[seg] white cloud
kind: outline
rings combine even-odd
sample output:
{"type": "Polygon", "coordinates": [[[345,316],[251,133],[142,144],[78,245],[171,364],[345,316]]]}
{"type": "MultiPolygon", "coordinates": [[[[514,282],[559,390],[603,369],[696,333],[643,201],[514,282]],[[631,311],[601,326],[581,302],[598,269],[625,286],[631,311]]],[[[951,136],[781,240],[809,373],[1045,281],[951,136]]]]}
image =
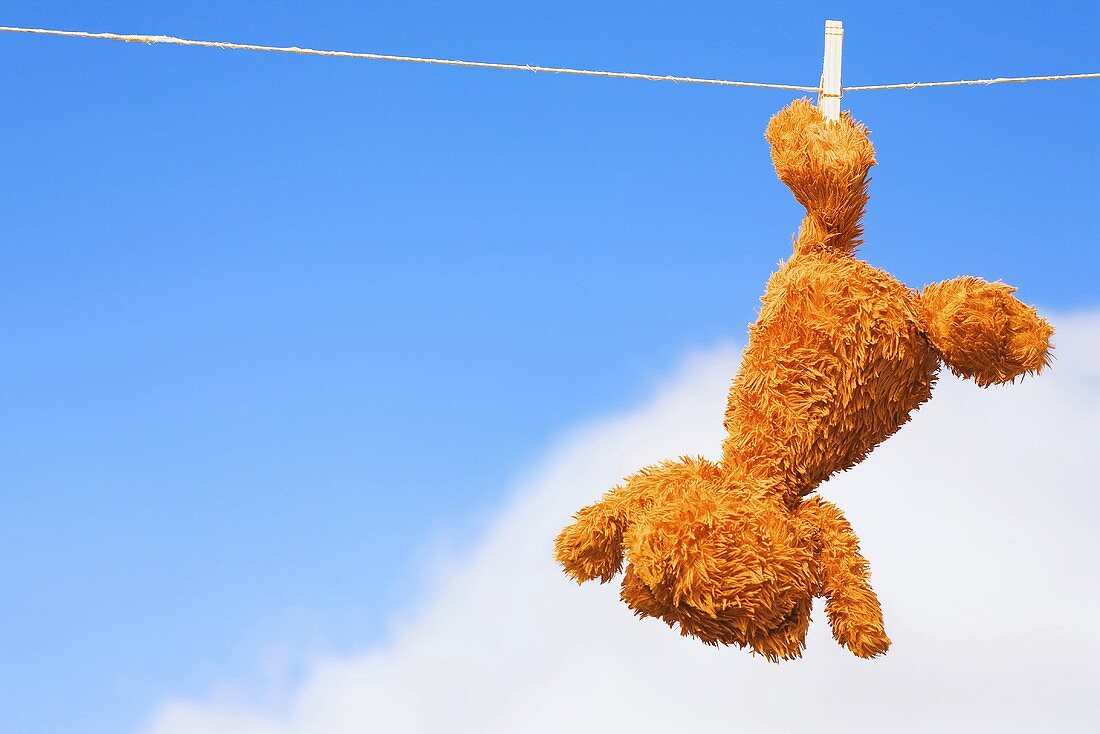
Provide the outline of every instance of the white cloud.
{"type": "Polygon", "coordinates": [[[616,585],[574,586],[552,562],[552,538],[575,511],[639,466],[686,453],[717,455],[726,389],[738,357],[727,346],[688,357],[675,375],[640,409],[572,431],[520,484],[473,551],[426,583],[424,599],[397,621],[387,643],[349,658],[317,660],[274,710],[225,699],[164,701],[151,715],[148,734],[311,734],[435,732],[656,732],[700,730],[762,732],[1093,731],[1100,716],[1100,629],[1091,614],[1100,607],[1097,532],[1100,528],[1100,317],[1100,313],[1059,319],[1055,367],[1040,378],[986,391],[944,375],[930,403],[865,463],[826,484],[821,492],[842,507],[863,539],[894,646],[883,659],[858,660],[833,642],[819,605],[804,658],[776,666],[734,648],[712,649],[676,634],[655,620],[636,621],[618,600],[616,585]]]}

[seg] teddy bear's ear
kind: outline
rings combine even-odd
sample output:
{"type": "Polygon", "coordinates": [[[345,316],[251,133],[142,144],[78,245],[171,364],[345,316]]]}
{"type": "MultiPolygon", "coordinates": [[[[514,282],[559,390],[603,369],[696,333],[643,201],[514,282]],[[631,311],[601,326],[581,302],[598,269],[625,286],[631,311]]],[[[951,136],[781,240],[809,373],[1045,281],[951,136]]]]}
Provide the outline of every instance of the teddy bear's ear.
{"type": "Polygon", "coordinates": [[[800,237],[800,249],[831,249],[851,253],[859,245],[862,233],[859,223],[865,210],[870,169],[875,163],[874,152],[866,127],[854,121],[847,111],[834,121],[825,122],[818,108],[806,99],[799,99],[777,113],[768,124],[765,135],[771,147],[771,156],[778,176],[791,190],[795,197],[807,210],[807,219],[817,236],[800,237]]]}
{"type": "Polygon", "coordinates": [[[1050,338],[1054,329],[1033,309],[1011,295],[1016,289],[1003,283],[991,283],[975,277],[961,277],[927,286],[920,296],[928,339],[951,371],[961,377],[972,379],[981,386],[1010,382],[1023,375],[1038,372],[1050,363],[1050,338]]]}

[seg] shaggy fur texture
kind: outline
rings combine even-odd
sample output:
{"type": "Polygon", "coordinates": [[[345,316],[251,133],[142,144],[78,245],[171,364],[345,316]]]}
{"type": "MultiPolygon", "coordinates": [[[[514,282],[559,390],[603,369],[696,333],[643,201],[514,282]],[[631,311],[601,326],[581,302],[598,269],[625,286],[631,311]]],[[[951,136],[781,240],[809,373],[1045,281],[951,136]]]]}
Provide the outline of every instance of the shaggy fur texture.
{"type": "Polygon", "coordinates": [[[855,534],[839,508],[810,493],[831,474],[852,467],[908,420],[911,412],[929,398],[940,364],[984,386],[1012,381],[1047,365],[1052,327],[1012,295],[1012,287],[965,276],[915,291],[854,255],[861,242],[869,172],[875,161],[867,129],[846,114],[828,124],[810,102],[800,99],[774,116],[765,131],[776,172],[807,211],[795,241],[793,257],[769,278],[760,313],[728,397],[722,462],[687,457],[640,470],[596,504],[582,509],[556,539],[556,558],[573,579],[611,581],[627,563],[620,596],[638,615],[657,617],[708,644],[745,646],[773,661],[801,656],[813,597],[824,597],[834,637],[858,657],[883,654],[890,644],[855,534]]]}

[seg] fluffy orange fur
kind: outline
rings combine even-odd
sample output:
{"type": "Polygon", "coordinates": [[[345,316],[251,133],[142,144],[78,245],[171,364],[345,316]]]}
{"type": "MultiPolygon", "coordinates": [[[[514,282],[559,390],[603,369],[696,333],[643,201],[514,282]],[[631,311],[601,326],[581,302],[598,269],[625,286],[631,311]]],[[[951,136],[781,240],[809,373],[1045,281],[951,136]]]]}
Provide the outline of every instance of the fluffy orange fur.
{"type": "Polygon", "coordinates": [[[741,645],[773,661],[801,656],[814,597],[822,597],[835,639],[861,658],[883,654],[890,645],[858,540],[840,509],[812,493],[831,474],[852,467],[908,420],[911,412],[929,398],[940,364],[984,386],[1012,381],[1047,366],[1052,328],[1005,285],[967,276],[912,290],[887,273],[856,258],[874,153],[866,128],[846,114],[828,123],[808,100],[798,100],[775,115],[765,131],[777,174],[807,211],[795,240],[793,256],[770,278],[738,372],[728,395],[722,461],[685,457],[640,470],[576,516],[556,539],[556,558],[573,579],[611,581],[626,566],[620,597],[641,617],[657,617],[706,643],[741,645]]]}

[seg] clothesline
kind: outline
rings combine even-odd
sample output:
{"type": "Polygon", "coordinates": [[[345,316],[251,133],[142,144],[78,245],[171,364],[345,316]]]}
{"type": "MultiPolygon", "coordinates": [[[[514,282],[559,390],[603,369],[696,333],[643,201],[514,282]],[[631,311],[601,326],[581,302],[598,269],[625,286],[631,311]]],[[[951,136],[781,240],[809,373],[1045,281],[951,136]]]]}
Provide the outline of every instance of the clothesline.
{"type": "MultiPolygon", "coordinates": [[[[352,58],[475,68],[493,69],[582,76],[619,78],[736,87],[764,88],[817,93],[821,91],[820,86],[809,86],[655,74],[578,69],[574,68],[458,60],[346,51],[187,39],[163,35],[145,35],[106,33],[0,26],[1,32],[107,40],[135,43],[161,44],[332,57],[352,58]]],[[[1005,77],[951,81],[915,82],[843,87],[843,92],[877,91],[882,90],[1034,82],[1100,78],[1100,72],[1039,76],[1005,77]]]]}

